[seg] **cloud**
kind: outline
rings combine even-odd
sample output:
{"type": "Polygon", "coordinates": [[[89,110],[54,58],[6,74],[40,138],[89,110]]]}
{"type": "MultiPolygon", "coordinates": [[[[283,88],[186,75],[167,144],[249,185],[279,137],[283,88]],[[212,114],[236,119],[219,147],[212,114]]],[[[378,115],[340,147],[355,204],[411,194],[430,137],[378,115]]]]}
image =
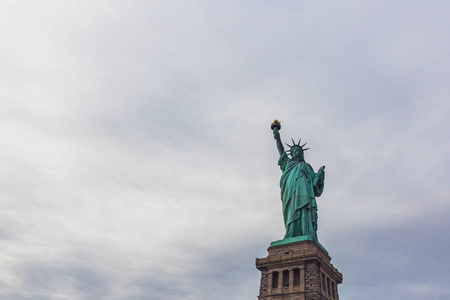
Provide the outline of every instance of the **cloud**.
{"type": "Polygon", "coordinates": [[[443,2],[398,4],[341,2],[337,4],[249,2],[196,3],[135,1],[131,3],[67,1],[42,4],[6,1],[2,5],[2,19],[9,29],[2,32],[1,62],[1,173],[0,254],[2,297],[15,299],[242,299],[257,296],[260,272],[254,268],[254,259],[264,257],[269,243],[284,236],[278,183],[280,174],[270,124],[275,117],[282,121],[282,141],[301,138],[311,147],[305,158],[315,169],[327,165],[325,191],[319,201],[319,238],[344,276],[339,297],[348,299],[377,298],[420,299],[433,292],[434,299],[449,298],[441,262],[446,257],[448,174],[448,113],[447,4],[443,2]]]}

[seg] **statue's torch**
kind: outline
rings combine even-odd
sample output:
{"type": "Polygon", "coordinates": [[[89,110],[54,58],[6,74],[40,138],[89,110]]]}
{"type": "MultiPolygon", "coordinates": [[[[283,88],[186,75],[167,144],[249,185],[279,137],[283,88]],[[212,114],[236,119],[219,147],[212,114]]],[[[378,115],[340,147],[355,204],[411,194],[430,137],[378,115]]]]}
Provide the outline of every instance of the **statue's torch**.
{"type": "Polygon", "coordinates": [[[278,128],[276,129],[279,130],[281,129],[281,125],[279,120],[277,119],[275,119],[271,125],[271,129],[274,130],[274,128],[278,128]]]}
{"type": "Polygon", "coordinates": [[[277,119],[276,118],[272,124],[271,123],[271,128],[273,132],[274,140],[275,138],[278,142],[280,139],[279,130],[281,129],[281,125],[279,120],[277,119]]]}

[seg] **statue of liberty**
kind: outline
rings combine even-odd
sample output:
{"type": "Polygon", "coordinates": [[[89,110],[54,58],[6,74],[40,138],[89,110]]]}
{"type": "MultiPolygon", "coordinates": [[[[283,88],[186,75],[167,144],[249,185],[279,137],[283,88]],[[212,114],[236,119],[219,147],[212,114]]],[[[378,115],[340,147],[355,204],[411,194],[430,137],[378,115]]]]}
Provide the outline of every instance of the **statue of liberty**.
{"type": "Polygon", "coordinates": [[[303,148],[307,144],[300,145],[301,139],[296,144],[292,138],[293,145],[286,144],[290,149],[285,151],[281,140],[279,131],[281,127],[279,120],[275,120],[271,127],[280,157],[278,163],[282,171],[282,175],[280,180],[281,194],[284,221],[286,232],[284,239],[301,236],[305,236],[306,239],[318,242],[317,235],[317,231],[318,227],[317,222],[317,205],[315,197],[319,197],[322,193],[324,188],[325,166],[322,166],[316,174],[313,169],[304,159],[304,152],[310,148],[303,148]]]}

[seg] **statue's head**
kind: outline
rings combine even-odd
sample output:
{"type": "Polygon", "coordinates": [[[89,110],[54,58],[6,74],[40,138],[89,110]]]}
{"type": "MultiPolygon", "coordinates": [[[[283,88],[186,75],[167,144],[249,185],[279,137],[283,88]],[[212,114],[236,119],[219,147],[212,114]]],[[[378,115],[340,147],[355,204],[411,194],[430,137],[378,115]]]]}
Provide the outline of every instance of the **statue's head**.
{"type": "Polygon", "coordinates": [[[293,160],[302,161],[304,161],[304,151],[308,150],[310,148],[302,148],[307,144],[300,145],[301,140],[301,138],[297,144],[296,144],[292,138],[293,145],[285,144],[291,148],[286,152],[290,154],[293,160]]]}
{"type": "Polygon", "coordinates": [[[292,159],[297,160],[303,161],[304,159],[304,154],[302,148],[298,147],[292,147],[290,150],[290,152],[292,159]]]}

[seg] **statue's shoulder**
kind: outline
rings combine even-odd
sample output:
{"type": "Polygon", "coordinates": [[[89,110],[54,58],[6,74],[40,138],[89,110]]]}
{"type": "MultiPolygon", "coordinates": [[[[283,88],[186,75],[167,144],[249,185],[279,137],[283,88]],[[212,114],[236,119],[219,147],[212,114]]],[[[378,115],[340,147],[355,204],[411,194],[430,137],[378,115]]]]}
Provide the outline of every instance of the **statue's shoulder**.
{"type": "Polygon", "coordinates": [[[313,172],[313,168],[312,167],[309,163],[305,162],[304,163],[305,165],[308,170],[313,172]]]}
{"type": "Polygon", "coordinates": [[[283,152],[280,156],[278,162],[278,166],[279,164],[282,168],[285,165],[289,164],[289,163],[291,160],[286,153],[287,152],[283,152]]]}

